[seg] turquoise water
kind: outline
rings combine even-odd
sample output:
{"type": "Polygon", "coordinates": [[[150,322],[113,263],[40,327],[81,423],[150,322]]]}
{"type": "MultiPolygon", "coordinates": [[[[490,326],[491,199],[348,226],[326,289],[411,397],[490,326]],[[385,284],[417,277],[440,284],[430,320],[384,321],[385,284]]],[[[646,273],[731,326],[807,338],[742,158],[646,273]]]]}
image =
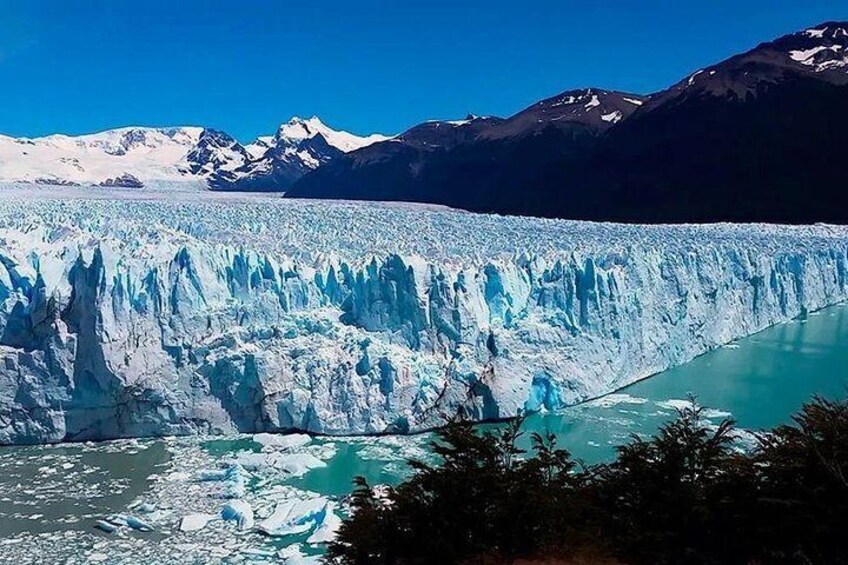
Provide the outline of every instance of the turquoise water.
{"type": "MultiPolygon", "coordinates": [[[[370,438],[303,438],[304,444],[292,450],[261,446],[258,437],[210,438],[171,438],[56,446],[0,447],[0,559],[19,564],[47,562],[186,563],[233,561],[268,562],[287,557],[294,547],[305,556],[321,554],[324,545],[307,541],[311,531],[297,535],[266,536],[256,531],[238,532],[233,525],[216,519],[198,531],[180,531],[181,519],[191,514],[219,515],[224,502],[219,484],[197,481],[202,469],[220,468],[247,455],[268,454],[270,464],[250,470],[244,498],[256,512],[257,522],[269,516],[277,505],[295,497],[318,497],[342,508],[355,476],[363,475],[373,484],[395,484],[410,475],[406,459],[433,460],[428,447],[432,434],[370,438]],[[154,532],[122,531],[111,535],[94,529],[97,520],[119,512],[140,515],[153,526],[154,532]],[[298,476],[289,475],[272,458],[310,455],[317,463],[298,476]],[[139,514],[142,503],[156,509],[151,513],[139,514]]],[[[784,422],[814,395],[843,399],[848,393],[848,307],[836,306],[767,330],[711,352],[686,365],[662,373],[607,396],[554,414],[534,414],[524,422],[523,446],[529,447],[530,432],[554,432],[560,445],[590,464],[614,458],[616,448],[634,435],[651,435],[694,395],[705,408],[705,416],[715,424],[731,416],[743,431],[758,431],[784,422]]]]}

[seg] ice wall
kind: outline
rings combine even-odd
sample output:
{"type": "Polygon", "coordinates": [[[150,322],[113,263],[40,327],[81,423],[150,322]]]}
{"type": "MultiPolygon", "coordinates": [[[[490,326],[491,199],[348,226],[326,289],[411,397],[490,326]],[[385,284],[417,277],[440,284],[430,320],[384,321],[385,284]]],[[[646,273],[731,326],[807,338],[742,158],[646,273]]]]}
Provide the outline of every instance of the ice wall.
{"type": "Polygon", "coordinates": [[[482,216],[449,211],[347,204],[249,201],[200,203],[10,200],[0,203],[0,443],[27,443],[205,432],[304,430],[333,434],[411,431],[436,426],[456,417],[487,419],[512,416],[523,410],[552,410],[593,397],[688,360],[716,346],[848,297],[848,229],[833,227],[717,226],[639,227],[482,216]]]}

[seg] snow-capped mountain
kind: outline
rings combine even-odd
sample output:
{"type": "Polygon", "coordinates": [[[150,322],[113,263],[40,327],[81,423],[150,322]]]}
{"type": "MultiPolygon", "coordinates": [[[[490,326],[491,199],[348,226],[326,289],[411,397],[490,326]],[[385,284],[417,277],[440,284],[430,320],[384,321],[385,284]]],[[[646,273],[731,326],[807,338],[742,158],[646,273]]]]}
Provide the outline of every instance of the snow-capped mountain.
{"type": "Polygon", "coordinates": [[[281,125],[274,136],[263,136],[241,149],[245,157],[237,167],[220,168],[208,178],[211,188],[226,190],[255,190],[284,191],[295,181],[305,174],[341,155],[390,138],[379,134],[362,137],[343,131],[336,131],[323,124],[318,117],[305,120],[296,117],[281,125]]]}
{"type": "Polygon", "coordinates": [[[828,22],[815,27],[784,36],[770,42],[765,42],[750,50],[708,67],[696,71],[667,90],[653,97],[651,106],[658,106],[681,95],[690,96],[706,95],[744,99],[749,96],[756,96],[758,92],[788,80],[796,80],[801,77],[841,85],[848,84],[848,23],[828,22]]]}
{"type": "Polygon", "coordinates": [[[178,181],[186,179],[186,174],[180,170],[186,156],[198,143],[203,136],[204,129],[195,127],[167,128],[143,128],[132,127],[111,130],[100,133],[76,136],[56,135],[31,139],[0,136],[0,180],[49,184],[90,184],[119,185],[125,178],[127,185],[152,181],[178,181]]]}
{"type": "MultiPolygon", "coordinates": [[[[294,118],[280,127],[274,136],[264,136],[245,146],[223,131],[199,127],[150,128],[129,127],[78,136],[54,135],[38,138],[16,138],[0,135],[0,182],[23,182],[43,184],[120,186],[133,187],[180,183],[197,187],[220,188],[243,182],[261,183],[268,171],[286,169],[288,182],[334,157],[386,138],[380,135],[362,137],[327,127],[316,116],[307,120],[294,118]]],[[[285,188],[276,183],[275,189],[285,188]]]]}

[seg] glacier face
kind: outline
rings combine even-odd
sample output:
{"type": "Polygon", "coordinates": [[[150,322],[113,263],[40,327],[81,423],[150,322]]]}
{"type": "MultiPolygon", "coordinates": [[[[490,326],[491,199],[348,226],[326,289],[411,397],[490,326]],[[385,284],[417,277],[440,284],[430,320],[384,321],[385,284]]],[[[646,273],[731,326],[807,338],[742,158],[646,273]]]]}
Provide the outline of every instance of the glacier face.
{"type": "Polygon", "coordinates": [[[331,434],[405,432],[437,426],[459,415],[479,420],[512,416],[523,410],[550,410],[594,397],[685,361],[728,341],[845,299],[848,294],[848,227],[783,227],[763,225],[631,226],[479,215],[431,207],[286,200],[221,194],[198,199],[164,200],[154,196],[117,201],[107,192],[88,191],[67,199],[8,190],[0,201],[0,444],[211,432],[302,430],[331,434]]]}

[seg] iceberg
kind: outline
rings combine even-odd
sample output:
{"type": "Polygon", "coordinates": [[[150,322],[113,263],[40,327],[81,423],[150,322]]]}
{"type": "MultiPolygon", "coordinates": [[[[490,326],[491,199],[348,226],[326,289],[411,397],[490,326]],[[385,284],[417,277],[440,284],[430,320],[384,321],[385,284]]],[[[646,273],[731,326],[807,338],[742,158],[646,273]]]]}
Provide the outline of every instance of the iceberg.
{"type": "Polygon", "coordinates": [[[276,452],[264,453],[243,452],[238,455],[238,464],[245,469],[252,471],[261,471],[268,468],[282,471],[293,477],[300,477],[312,469],[325,467],[326,463],[310,453],[280,453],[276,452]]]}
{"type": "Polygon", "coordinates": [[[190,514],[185,516],[181,519],[179,529],[183,532],[190,532],[200,530],[206,527],[207,523],[218,516],[204,513],[198,513],[196,514],[190,514]]]}
{"type": "Polygon", "coordinates": [[[206,469],[198,471],[197,476],[197,480],[201,482],[219,482],[223,484],[222,496],[225,498],[240,498],[244,496],[246,492],[246,472],[244,467],[238,463],[232,463],[224,469],[206,469]]]}
{"type": "Polygon", "coordinates": [[[304,434],[282,434],[261,433],[253,435],[253,441],[261,445],[265,448],[276,450],[285,450],[294,449],[308,445],[312,440],[311,436],[304,434]]]}
{"type": "MultiPolygon", "coordinates": [[[[22,189],[0,197],[0,444],[96,440],[125,437],[222,433],[276,434],[255,436],[272,453],[294,449],[305,437],[275,435],[296,430],[333,435],[405,433],[436,427],[454,418],[486,420],[513,416],[523,411],[552,410],[597,397],[750,334],[848,299],[848,228],[835,226],[709,225],[651,226],[604,224],[475,214],[417,205],[301,201],[245,195],[196,195],[190,199],[167,200],[141,192],[123,200],[104,196],[64,199],[20,194],[22,189]]],[[[315,462],[289,459],[294,474],[315,462]]],[[[232,496],[239,496],[238,480],[234,478],[232,496]]]]}
{"type": "Polygon", "coordinates": [[[116,532],[119,528],[119,526],[110,522],[106,520],[97,520],[95,524],[96,528],[107,533],[112,533],[116,532]]]}
{"type": "Polygon", "coordinates": [[[252,507],[247,502],[240,500],[234,500],[223,506],[221,513],[221,517],[226,521],[234,521],[240,530],[249,530],[253,528],[254,524],[254,513],[252,507]]]}
{"type": "Polygon", "coordinates": [[[323,562],[320,555],[308,556],[303,553],[300,544],[293,544],[281,549],[277,554],[285,565],[317,565],[323,562]]]}
{"type": "Polygon", "coordinates": [[[329,503],[324,497],[306,498],[307,499],[295,498],[282,501],[277,503],[273,512],[270,516],[258,524],[258,530],[270,536],[284,536],[302,534],[310,531],[318,525],[324,523],[329,503]]]}
{"type": "Polygon", "coordinates": [[[153,526],[147,522],[139,518],[129,515],[123,516],[123,520],[124,520],[127,526],[135,530],[146,532],[150,532],[154,530],[153,526]]]}
{"type": "Polygon", "coordinates": [[[336,505],[329,501],[324,510],[324,515],[313,532],[307,540],[307,544],[325,544],[333,541],[336,537],[338,531],[342,524],[342,520],[335,514],[336,505]]]}

